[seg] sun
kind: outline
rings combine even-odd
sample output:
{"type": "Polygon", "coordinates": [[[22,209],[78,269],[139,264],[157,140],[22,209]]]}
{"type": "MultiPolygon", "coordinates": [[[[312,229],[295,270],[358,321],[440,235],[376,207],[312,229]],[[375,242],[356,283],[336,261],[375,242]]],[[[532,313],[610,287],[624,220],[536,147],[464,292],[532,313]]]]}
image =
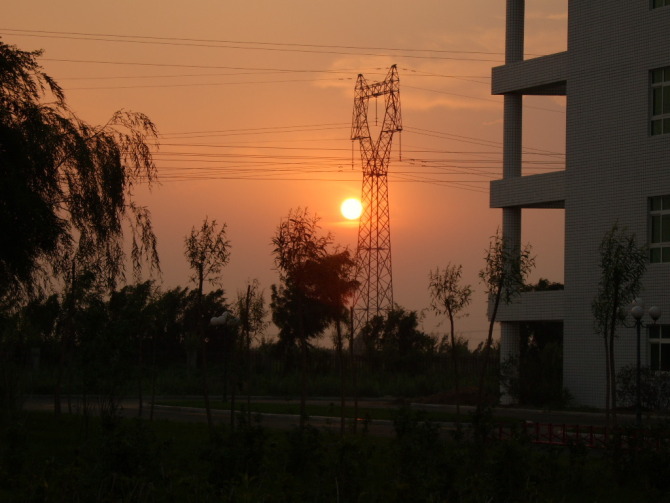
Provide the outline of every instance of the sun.
{"type": "Polygon", "coordinates": [[[362,205],[359,199],[353,198],[348,198],[342,202],[340,209],[342,214],[346,219],[351,220],[355,220],[359,218],[362,212],[362,205]]]}

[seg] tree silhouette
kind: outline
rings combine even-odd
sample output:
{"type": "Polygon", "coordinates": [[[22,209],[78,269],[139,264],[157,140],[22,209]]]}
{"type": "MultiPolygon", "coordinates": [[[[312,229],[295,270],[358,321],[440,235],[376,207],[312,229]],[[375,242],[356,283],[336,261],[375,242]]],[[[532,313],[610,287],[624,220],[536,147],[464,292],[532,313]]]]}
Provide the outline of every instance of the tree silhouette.
{"type": "Polygon", "coordinates": [[[111,288],[125,273],[124,222],[129,226],[133,269],[138,275],[145,258],[152,267],[158,267],[159,261],[149,211],[133,202],[132,189],[137,182],[153,182],[157,176],[151,153],[157,134],[154,124],[143,114],[118,110],[104,126],[92,126],[81,120],[68,108],[63,91],[53,79],[44,73],[37,60],[41,51],[27,52],[0,42],[0,198],[0,231],[3,236],[3,245],[0,249],[0,301],[11,302],[33,293],[48,281],[52,272],[59,276],[69,269],[72,260],[83,263],[111,288]]]}
{"type": "Polygon", "coordinates": [[[280,330],[280,339],[285,346],[297,343],[300,350],[302,366],[301,381],[300,424],[302,429],[305,424],[308,349],[310,339],[322,334],[328,324],[341,316],[342,304],[347,296],[347,285],[350,280],[348,271],[353,265],[347,251],[342,254],[328,252],[332,241],[331,233],[319,235],[319,218],[300,208],[289,212],[288,218],[281,221],[272,240],[275,263],[280,273],[281,286],[272,285],[272,304],[273,320],[280,330]]]}
{"type": "Polygon", "coordinates": [[[345,423],[345,381],[342,323],[348,326],[349,312],[347,306],[359,286],[359,282],[354,277],[356,263],[348,250],[337,253],[328,254],[318,260],[311,263],[311,267],[315,269],[312,273],[319,283],[319,291],[315,292],[320,300],[326,307],[326,315],[335,326],[335,344],[338,357],[340,378],[340,433],[344,435],[345,423]]]}
{"type": "Polygon", "coordinates": [[[209,222],[206,216],[199,231],[193,227],[190,233],[185,239],[185,254],[189,265],[194,273],[190,280],[195,282],[197,290],[197,331],[202,348],[203,388],[208,425],[211,433],[213,427],[209,397],[207,361],[207,342],[205,336],[205,321],[203,307],[203,288],[205,281],[215,284],[220,284],[220,274],[223,267],[228,263],[230,256],[230,243],[226,237],[226,227],[224,223],[219,230],[216,220],[209,222]]]}
{"type": "Polygon", "coordinates": [[[599,247],[599,265],[601,273],[597,293],[592,303],[595,330],[604,340],[606,371],[606,413],[609,422],[611,411],[616,422],[616,377],[614,351],[616,328],[624,322],[626,313],[620,308],[631,304],[641,290],[641,279],[646,269],[647,255],[645,249],[637,245],[635,234],[629,234],[625,228],[621,228],[615,223],[610,230],[605,233],[599,247]]]}
{"type": "Polygon", "coordinates": [[[472,290],[470,285],[461,285],[462,265],[448,264],[442,271],[439,267],[433,273],[432,269],[429,274],[429,290],[431,298],[431,309],[438,315],[447,315],[450,325],[450,338],[453,363],[456,394],[457,418],[460,423],[460,392],[457,348],[455,334],[455,318],[460,316],[463,309],[469,305],[471,298],[472,290]]]}
{"type": "Polygon", "coordinates": [[[238,320],[244,339],[246,366],[247,407],[247,424],[250,424],[251,418],[250,400],[252,372],[251,371],[251,347],[253,337],[258,334],[262,334],[268,323],[266,320],[267,312],[265,305],[264,291],[260,289],[260,285],[259,280],[255,279],[247,283],[247,287],[244,292],[238,291],[234,309],[235,314],[238,320]]]}
{"type": "Polygon", "coordinates": [[[491,239],[485,255],[485,267],[480,271],[479,276],[485,287],[489,302],[492,306],[490,311],[488,332],[483,354],[483,362],[479,385],[477,407],[481,410],[485,379],[487,372],[490,349],[492,344],[493,331],[500,302],[507,304],[522,291],[526,277],[535,265],[535,260],[531,253],[531,246],[527,245],[521,249],[512,246],[497,232],[491,239]]]}
{"type": "Polygon", "coordinates": [[[419,314],[415,311],[408,311],[397,305],[385,315],[376,315],[361,328],[360,336],[363,341],[369,356],[380,351],[383,356],[385,365],[401,366],[406,363],[411,367],[413,363],[409,358],[415,355],[427,352],[434,348],[435,340],[419,329],[419,314]]]}
{"type": "Polygon", "coordinates": [[[135,348],[136,366],[136,375],[138,388],[138,414],[141,418],[143,411],[143,383],[145,367],[146,340],[152,332],[152,305],[156,291],[153,282],[149,280],[144,282],[125,286],[120,290],[111,293],[108,303],[110,329],[114,332],[118,344],[122,343],[135,348]]]}
{"type": "MultiPolygon", "coordinates": [[[[76,267],[76,261],[72,260],[70,270],[65,272],[60,314],[57,325],[56,336],[58,347],[58,359],[56,376],[54,388],[54,413],[59,416],[61,412],[61,396],[64,374],[68,370],[73,357],[74,350],[83,338],[91,338],[92,333],[97,335],[103,323],[102,319],[107,317],[100,314],[104,311],[101,287],[94,272],[88,269],[76,267]]],[[[88,358],[81,361],[87,365],[91,363],[88,358]]],[[[70,409],[70,402],[68,394],[68,409],[70,409]]]]}

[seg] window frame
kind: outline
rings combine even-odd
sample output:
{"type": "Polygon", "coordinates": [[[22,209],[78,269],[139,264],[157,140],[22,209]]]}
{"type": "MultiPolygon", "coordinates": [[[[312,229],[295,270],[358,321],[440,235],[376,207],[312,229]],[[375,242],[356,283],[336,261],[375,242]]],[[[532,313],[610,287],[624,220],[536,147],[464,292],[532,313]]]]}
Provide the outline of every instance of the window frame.
{"type": "Polygon", "coordinates": [[[666,324],[647,325],[647,342],[648,346],[647,361],[649,369],[655,372],[670,372],[670,325],[666,324]],[[658,337],[652,333],[658,331],[658,337]],[[654,364],[654,358],[658,360],[654,364]],[[665,352],[666,358],[663,358],[665,352]],[[658,349],[654,350],[657,345],[658,349]]]}
{"type": "Polygon", "coordinates": [[[647,203],[648,227],[648,238],[647,240],[649,251],[648,259],[650,264],[666,263],[670,263],[670,195],[664,195],[662,196],[653,196],[648,198],[647,203]]]}
{"type": "Polygon", "coordinates": [[[649,131],[651,136],[658,136],[666,134],[670,134],[670,66],[658,68],[650,70],[649,84],[650,100],[650,110],[649,131]]]}

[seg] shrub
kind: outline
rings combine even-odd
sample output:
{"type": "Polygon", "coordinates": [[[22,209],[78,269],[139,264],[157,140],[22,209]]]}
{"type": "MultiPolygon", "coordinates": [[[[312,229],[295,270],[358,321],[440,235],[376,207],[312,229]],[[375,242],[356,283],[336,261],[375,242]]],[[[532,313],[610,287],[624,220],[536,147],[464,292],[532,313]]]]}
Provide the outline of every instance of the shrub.
{"type": "MultiPolygon", "coordinates": [[[[642,367],[640,378],[640,398],[641,406],[644,410],[660,412],[664,412],[670,410],[670,377],[667,373],[654,371],[647,367],[642,367]]],[[[634,406],[636,401],[636,392],[637,388],[636,379],[636,365],[628,365],[621,368],[617,375],[617,399],[619,404],[623,406],[634,406]]]]}

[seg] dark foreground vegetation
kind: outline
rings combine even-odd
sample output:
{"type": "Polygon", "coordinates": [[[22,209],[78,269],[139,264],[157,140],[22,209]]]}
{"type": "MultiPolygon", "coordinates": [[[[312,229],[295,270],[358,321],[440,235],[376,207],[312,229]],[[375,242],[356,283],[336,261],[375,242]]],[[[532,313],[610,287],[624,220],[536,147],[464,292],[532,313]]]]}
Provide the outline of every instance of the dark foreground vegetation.
{"type": "Polygon", "coordinates": [[[286,431],[272,431],[255,422],[245,424],[243,415],[235,432],[218,425],[210,437],[206,423],[199,424],[119,418],[114,415],[95,417],[26,413],[3,419],[0,446],[0,502],[134,501],[141,502],[184,501],[365,502],[520,502],[667,501],[670,489],[670,452],[609,449],[594,451],[577,444],[566,448],[534,446],[521,436],[509,441],[496,441],[487,436],[489,424],[485,415],[459,435],[441,433],[435,424],[423,421],[419,413],[400,408],[394,417],[395,435],[391,438],[372,437],[363,433],[341,435],[308,427],[286,431]]]}

